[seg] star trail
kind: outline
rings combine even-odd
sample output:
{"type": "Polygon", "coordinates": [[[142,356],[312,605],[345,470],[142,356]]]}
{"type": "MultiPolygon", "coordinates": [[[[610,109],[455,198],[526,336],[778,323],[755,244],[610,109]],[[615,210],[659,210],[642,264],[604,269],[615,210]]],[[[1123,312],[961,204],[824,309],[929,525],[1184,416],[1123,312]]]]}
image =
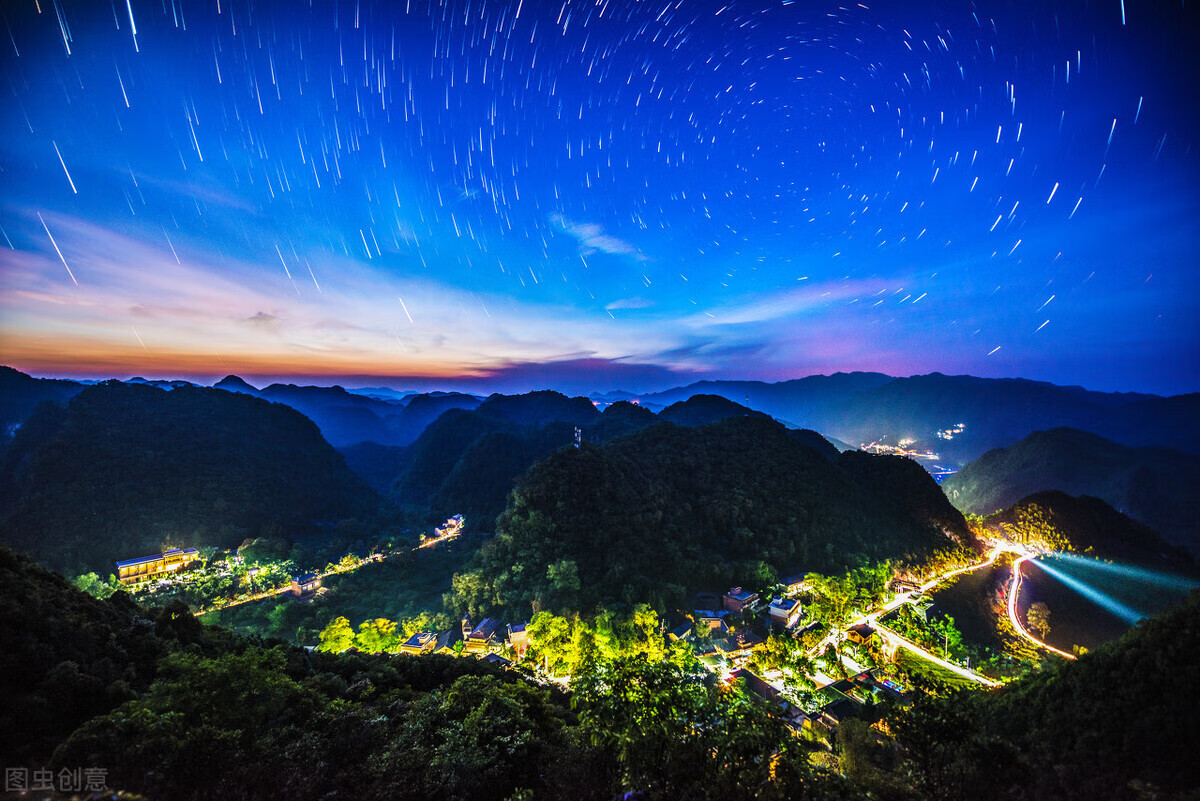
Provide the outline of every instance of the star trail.
{"type": "Polygon", "coordinates": [[[1200,70],[1187,32],[1198,28],[1195,10],[1184,3],[930,3],[487,1],[14,0],[0,8],[5,28],[0,95],[0,335],[5,363],[39,374],[90,375],[380,377],[488,377],[535,367],[540,380],[593,368],[601,388],[651,389],[699,377],[777,380],[842,370],[1020,376],[1105,390],[1200,391],[1197,158],[1194,139],[1200,70]]]}

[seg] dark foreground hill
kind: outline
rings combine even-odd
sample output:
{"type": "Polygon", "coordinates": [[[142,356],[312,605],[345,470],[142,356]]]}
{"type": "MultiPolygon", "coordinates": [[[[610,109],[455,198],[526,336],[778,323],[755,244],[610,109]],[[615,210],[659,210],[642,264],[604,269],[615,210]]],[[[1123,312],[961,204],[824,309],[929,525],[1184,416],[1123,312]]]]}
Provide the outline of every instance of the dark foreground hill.
{"type": "Polygon", "coordinates": [[[899,739],[907,750],[905,761],[922,798],[1034,801],[1141,801],[1145,799],[1193,800],[1200,789],[1194,756],[1200,751],[1200,731],[1195,714],[1200,707],[1200,593],[1193,593],[1184,604],[1160,617],[1143,622],[1120,639],[1074,661],[1061,661],[994,694],[960,692],[941,699],[919,699],[908,713],[894,718],[899,739]]]}
{"type": "Polygon", "coordinates": [[[722,589],[734,583],[767,584],[774,575],[811,571],[830,572],[884,559],[916,559],[969,540],[966,524],[926,472],[910,459],[811,448],[774,420],[738,416],[698,429],[659,424],[603,445],[561,450],[535,466],[517,485],[498,524],[496,539],[479,553],[473,572],[456,580],[460,606],[481,612],[501,605],[518,616],[534,608],[590,612],[597,604],[649,602],[663,609],[682,602],[690,588],[722,589]]]}
{"type": "Polygon", "coordinates": [[[276,641],[262,642],[201,625],[183,606],[168,607],[151,617],[121,594],[103,602],[83,594],[61,578],[0,547],[0,633],[0,759],[8,767],[59,770],[101,765],[104,785],[153,801],[308,801],[487,800],[521,798],[602,801],[632,790],[654,799],[723,799],[737,797],[747,785],[760,800],[847,798],[839,778],[811,765],[808,749],[763,702],[676,666],[639,660],[596,667],[588,691],[571,700],[555,685],[544,686],[481,660],[443,655],[420,656],[311,653],[276,641]]]}
{"type": "Polygon", "coordinates": [[[553,684],[545,687],[476,659],[441,656],[323,654],[201,626],[182,606],[148,614],[121,593],[103,602],[85,595],[55,575],[0,546],[0,634],[0,758],[6,766],[51,769],[103,766],[106,785],[153,801],[407,799],[610,799],[625,791],[643,791],[647,799],[960,799],[1034,801],[1188,801],[1196,796],[1194,756],[1200,746],[1194,711],[1200,707],[1200,596],[1078,660],[1049,666],[996,692],[969,690],[934,699],[915,693],[912,706],[890,710],[887,725],[902,749],[849,719],[837,733],[837,776],[812,767],[807,747],[761,702],[665,663],[599,664],[577,678],[579,694],[571,699],[553,684]]]}
{"type": "Polygon", "coordinates": [[[164,544],[236,546],[243,538],[277,526],[297,526],[363,514],[373,508],[377,498],[323,439],[313,423],[293,409],[245,395],[189,386],[167,391],[149,386],[112,382],[87,388],[65,407],[46,404],[25,424],[4,454],[0,482],[4,489],[3,541],[53,567],[78,572],[112,573],[114,561],[159,551],[164,544]]]}
{"type": "Polygon", "coordinates": [[[1200,457],[1161,447],[1130,448],[1090,433],[1066,427],[1033,433],[1013,446],[990,451],[943,482],[943,488],[954,505],[966,513],[985,514],[1011,506],[1023,497],[1044,490],[1060,490],[1072,495],[1087,495],[1097,497],[1162,534],[1171,543],[1200,555],[1200,457]]]}

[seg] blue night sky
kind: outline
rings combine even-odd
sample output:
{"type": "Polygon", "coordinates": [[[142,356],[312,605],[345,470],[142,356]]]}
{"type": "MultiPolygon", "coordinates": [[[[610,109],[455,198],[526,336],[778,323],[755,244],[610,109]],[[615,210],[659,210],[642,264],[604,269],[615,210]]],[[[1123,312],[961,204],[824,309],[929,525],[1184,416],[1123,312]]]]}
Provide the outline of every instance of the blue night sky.
{"type": "Polygon", "coordinates": [[[703,378],[785,379],[841,370],[1017,376],[1102,389],[1170,393],[1200,390],[1200,210],[1194,5],[1173,2],[771,2],[318,0],[12,0],[0,6],[0,230],[0,352],[4,362],[38,375],[299,378],[395,386],[491,378],[497,386],[650,390],[703,378]]]}

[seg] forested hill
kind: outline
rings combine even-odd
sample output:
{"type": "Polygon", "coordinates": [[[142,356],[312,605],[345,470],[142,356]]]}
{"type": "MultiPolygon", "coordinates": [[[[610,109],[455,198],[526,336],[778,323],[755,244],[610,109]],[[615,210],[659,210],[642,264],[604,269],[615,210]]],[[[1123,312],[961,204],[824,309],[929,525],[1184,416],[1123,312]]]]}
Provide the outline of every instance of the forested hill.
{"type": "Polygon", "coordinates": [[[110,382],[84,389],[65,407],[45,403],[24,425],[4,453],[0,474],[3,503],[3,538],[11,547],[29,552],[49,567],[72,572],[113,572],[113,561],[156,552],[165,545],[233,545],[274,525],[293,526],[363,514],[373,508],[378,498],[345,464],[310,420],[291,408],[245,395],[188,386],[168,391],[149,386],[110,382]]]}
{"type": "Polygon", "coordinates": [[[1060,491],[1046,491],[1027,496],[1006,509],[994,513],[983,520],[984,526],[1002,533],[1013,532],[1018,539],[1031,534],[1035,540],[1039,532],[1052,532],[1066,539],[1071,549],[1105,559],[1171,572],[1196,573],[1196,563],[1190,553],[1165,541],[1157,532],[1119,512],[1101,499],[1089,496],[1075,497],[1060,491]]]}
{"type": "Polygon", "coordinates": [[[1121,638],[1075,661],[1061,661],[992,695],[964,691],[943,699],[921,699],[895,725],[922,798],[1028,801],[1142,801],[1149,798],[1179,801],[1197,798],[1196,754],[1200,751],[1200,731],[1195,714],[1200,707],[1200,593],[1194,593],[1182,606],[1141,624],[1121,638]]]}
{"type": "Polygon", "coordinates": [[[102,601],[86,595],[61,578],[0,546],[0,633],[0,759],[6,766],[59,771],[100,765],[111,797],[169,801],[233,799],[264,801],[389,801],[535,799],[550,801],[605,801],[632,791],[647,799],[723,799],[741,797],[740,788],[755,787],[754,797],[766,801],[850,798],[843,780],[810,762],[810,749],[764,703],[676,665],[639,659],[598,668],[589,692],[570,699],[556,683],[536,684],[519,671],[501,669],[484,660],[436,654],[327,654],[239,636],[199,623],[183,605],[165,607],[153,616],[136,607],[123,593],[102,601]]]}
{"type": "Polygon", "coordinates": [[[1085,431],[1069,428],[1058,428],[1034,433],[1007,448],[993,449],[943,482],[943,488],[955,506],[966,513],[985,514],[1008,507],[1027,495],[1044,490],[1061,490],[1072,495],[1096,496],[1159,532],[1170,542],[1200,555],[1200,457],[1165,447],[1128,447],[1085,431]]]}
{"type": "Polygon", "coordinates": [[[493,541],[481,551],[472,571],[455,579],[460,605],[477,613],[502,605],[519,617],[534,608],[591,611],[598,603],[649,602],[663,609],[684,601],[689,589],[724,589],[734,583],[761,586],[777,575],[813,571],[840,571],[868,560],[917,558],[970,539],[965,522],[921,467],[909,459],[853,453],[832,457],[807,445],[775,421],[753,417],[737,417],[699,428],[683,428],[665,422],[602,445],[562,450],[534,466],[513,491],[493,541]]]}
{"type": "MultiPolygon", "coordinates": [[[[502,510],[513,485],[536,461],[573,442],[577,426],[584,441],[598,444],[647,427],[664,418],[680,425],[699,426],[729,417],[750,415],[766,418],[759,413],[719,397],[701,395],[676,404],[656,416],[644,408],[625,402],[612,403],[601,414],[589,400],[544,390],[517,396],[492,395],[475,410],[453,409],[443,413],[406,451],[372,452],[362,448],[347,451],[347,457],[379,486],[390,459],[395,471],[394,497],[402,503],[432,507],[435,516],[462,512],[488,528],[502,510]]],[[[814,432],[797,432],[792,434],[836,457],[836,449],[814,432]]]]}

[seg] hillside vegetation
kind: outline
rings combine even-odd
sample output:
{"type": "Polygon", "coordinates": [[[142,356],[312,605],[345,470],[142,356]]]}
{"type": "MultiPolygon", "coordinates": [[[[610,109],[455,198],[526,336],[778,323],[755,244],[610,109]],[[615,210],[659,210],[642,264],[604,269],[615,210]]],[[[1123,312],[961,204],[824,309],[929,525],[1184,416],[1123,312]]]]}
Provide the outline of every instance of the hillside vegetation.
{"type": "Polygon", "coordinates": [[[763,702],[670,663],[618,662],[596,665],[573,700],[554,684],[546,687],[480,660],[442,655],[421,656],[311,653],[273,641],[245,638],[199,624],[181,605],[150,616],[121,594],[100,602],[5,548],[0,548],[0,628],[6,639],[0,658],[0,759],[7,765],[44,765],[55,771],[82,765],[103,765],[107,786],[153,801],[259,801],[440,799],[458,801],[526,798],[602,801],[631,790],[653,799],[727,799],[752,786],[757,799],[846,798],[841,779],[811,765],[808,749],[763,702]]]}
{"type": "Polygon", "coordinates": [[[910,711],[893,716],[894,730],[907,750],[905,766],[921,798],[1035,801],[1140,801],[1144,799],[1194,800],[1198,789],[1194,756],[1200,748],[1200,732],[1195,715],[1200,706],[1200,593],[1193,593],[1183,605],[1128,632],[1125,636],[1074,661],[1060,661],[995,693],[960,692],[941,699],[919,698],[910,711]]]}
{"type": "Polygon", "coordinates": [[[1088,496],[1074,497],[1060,491],[1048,491],[1031,495],[983,519],[983,527],[995,530],[1014,540],[1038,542],[1040,536],[1049,533],[1051,541],[1061,539],[1071,550],[1122,563],[1129,563],[1160,570],[1191,571],[1195,564],[1193,557],[1182,549],[1171,545],[1153,530],[1114,509],[1103,500],[1088,496]]]}
{"type": "Polygon", "coordinates": [[[722,589],[733,583],[764,584],[777,575],[807,571],[834,572],[887,559],[919,559],[970,539],[964,519],[946,500],[930,476],[911,460],[852,452],[837,456],[811,448],[775,421],[756,417],[735,417],[696,429],[662,423],[602,445],[563,449],[535,466],[517,485],[498,524],[495,540],[479,552],[473,570],[455,578],[458,607],[477,613],[504,606],[518,616],[535,609],[591,611],[597,604],[649,602],[662,610],[683,601],[690,588],[722,589]]]}
{"type": "MultiPolygon", "coordinates": [[[[439,416],[403,454],[392,454],[391,463],[399,469],[392,496],[404,504],[431,508],[435,517],[463,512],[487,529],[504,508],[508,495],[519,478],[541,459],[573,443],[576,427],[585,443],[602,444],[614,438],[640,430],[664,419],[686,426],[697,426],[732,417],[751,415],[769,419],[738,404],[713,396],[699,395],[665,409],[658,416],[629,402],[612,403],[601,414],[589,400],[545,391],[516,396],[492,395],[475,410],[453,409],[439,416]]],[[[829,454],[834,449],[814,432],[794,433],[829,454]]],[[[354,463],[370,470],[383,463],[365,461],[363,449],[354,449],[354,463]]]]}
{"type": "Polygon", "coordinates": [[[24,425],[4,453],[0,482],[3,486],[3,540],[14,548],[29,552],[45,564],[69,572],[113,573],[113,561],[156,552],[166,545],[234,547],[247,536],[278,527],[300,526],[370,513],[378,497],[347,468],[342,457],[327,444],[311,421],[289,407],[247,396],[212,389],[185,387],[167,391],[150,386],[110,382],[84,389],[67,406],[43,405],[24,425]]]}

